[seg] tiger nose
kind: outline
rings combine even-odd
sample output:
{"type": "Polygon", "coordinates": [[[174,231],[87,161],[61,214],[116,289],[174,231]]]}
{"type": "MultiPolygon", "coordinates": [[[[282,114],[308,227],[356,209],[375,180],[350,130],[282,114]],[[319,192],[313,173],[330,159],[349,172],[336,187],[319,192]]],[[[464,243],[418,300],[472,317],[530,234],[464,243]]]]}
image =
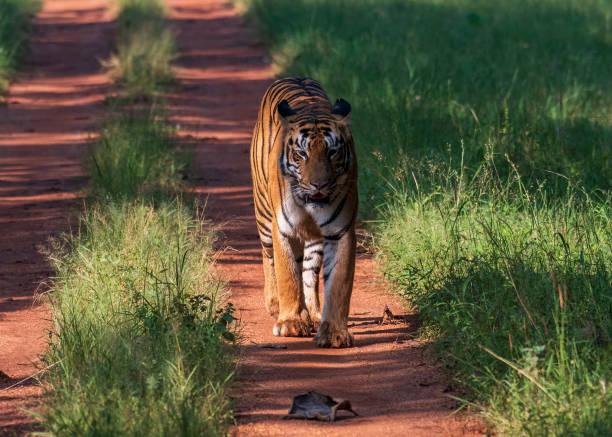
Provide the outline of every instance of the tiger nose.
{"type": "Polygon", "coordinates": [[[324,188],[328,185],[328,182],[319,181],[317,182],[311,182],[311,184],[315,189],[320,190],[324,188]]]}

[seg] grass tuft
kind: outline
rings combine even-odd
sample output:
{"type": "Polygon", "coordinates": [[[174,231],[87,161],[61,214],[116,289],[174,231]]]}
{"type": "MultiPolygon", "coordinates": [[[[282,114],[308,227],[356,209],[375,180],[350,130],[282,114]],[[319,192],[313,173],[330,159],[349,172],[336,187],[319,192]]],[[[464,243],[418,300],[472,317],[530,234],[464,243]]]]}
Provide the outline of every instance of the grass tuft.
{"type": "Polygon", "coordinates": [[[125,93],[132,98],[145,98],[150,99],[155,93],[166,89],[175,82],[171,63],[175,57],[176,49],[175,39],[172,31],[168,29],[164,19],[165,9],[162,1],[156,0],[118,0],[119,13],[117,18],[118,28],[118,34],[117,53],[110,58],[105,64],[113,80],[121,85],[125,93]]]}
{"type": "Polygon", "coordinates": [[[224,390],[232,365],[225,342],[234,338],[228,328],[233,319],[231,306],[221,307],[223,285],[210,273],[212,235],[204,230],[201,221],[193,219],[188,208],[174,202],[156,207],[126,203],[101,206],[92,205],[82,213],[79,233],[67,237],[56,250],[64,255],[53,257],[57,275],[53,285],[52,306],[55,328],[45,360],[48,364],[57,363],[45,380],[53,388],[47,394],[47,411],[43,417],[45,428],[57,435],[223,435],[231,410],[224,390]]]}
{"type": "Polygon", "coordinates": [[[184,169],[189,163],[189,156],[177,151],[173,136],[174,132],[163,119],[159,117],[152,110],[148,112],[120,112],[107,121],[95,146],[91,155],[91,184],[96,195],[101,198],[113,200],[122,200],[153,199],[161,196],[171,197],[180,190],[181,186],[178,172],[184,169]]]}
{"type": "Polygon", "coordinates": [[[28,34],[28,27],[30,22],[31,16],[39,10],[40,6],[40,0],[0,0],[0,96],[5,93],[8,88],[9,80],[11,76],[17,68],[24,50],[24,43],[28,34]]]}

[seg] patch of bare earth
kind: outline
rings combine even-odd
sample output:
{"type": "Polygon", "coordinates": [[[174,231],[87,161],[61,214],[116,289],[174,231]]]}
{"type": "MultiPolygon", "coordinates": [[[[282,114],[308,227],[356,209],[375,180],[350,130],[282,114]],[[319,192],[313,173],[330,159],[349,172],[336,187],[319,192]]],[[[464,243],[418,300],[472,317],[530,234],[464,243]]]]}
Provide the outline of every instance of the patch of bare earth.
{"type": "Polygon", "coordinates": [[[451,415],[457,404],[449,398],[453,391],[439,368],[427,355],[425,345],[412,339],[416,322],[415,314],[406,313],[399,299],[386,292],[377,279],[372,258],[364,254],[359,255],[350,318],[350,329],[355,336],[356,346],[350,349],[334,350],[317,348],[311,338],[279,338],[272,335],[273,319],[265,312],[263,300],[263,276],[259,243],[254,221],[248,149],[260,99],[274,77],[256,35],[224,0],[170,0],[172,23],[177,31],[180,54],[178,76],[182,83],[180,91],[168,96],[175,122],[180,125],[183,142],[194,147],[196,158],[191,178],[195,191],[207,200],[207,216],[219,223],[224,223],[224,244],[228,246],[219,256],[219,268],[223,277],[231,280],[232,301],[237,308],[244,336],[244,356],[238,367],[239,388],[236,394],[236,434],[270,436],[314,435],[390,436],[481,435],[481,428],[477,422],[460,415],[451,415]],[[292,397],[313,390],[350,401],[360,415],[331,423],[282,419],[291,405],[292,397]],[[397,317],[392,323],[378,324],[386,304],[397,317]],[[286,345],[286,349],[273,349],[260,347],[270,343],[286,345]]]}
{"type": "Polygon", "coordinates": [[[107,2],[102,0],[46,0],[33,23],[29,54],[6,99],[6,105],[0,106],[0,372],[0,435],[24,434],[33,427],[32,417],[23,412],[23,408],[32,408],[41,394],[41,387],[32,379],[7,390],[11,386],[36,372],[38,360],[46,345],[50,314],[44,304],[33,299],[37,291],[45,292],[44,282],[54,272],[39,248],[47,246],[49,238],[69,229],[74,219],[80,191],[86,181],[82,166],[90,134],[94,132],[102,113],[107,79],[100,71],[99,60],[108,56],[111,39],[111,26],[107,16],[107,2]]]}

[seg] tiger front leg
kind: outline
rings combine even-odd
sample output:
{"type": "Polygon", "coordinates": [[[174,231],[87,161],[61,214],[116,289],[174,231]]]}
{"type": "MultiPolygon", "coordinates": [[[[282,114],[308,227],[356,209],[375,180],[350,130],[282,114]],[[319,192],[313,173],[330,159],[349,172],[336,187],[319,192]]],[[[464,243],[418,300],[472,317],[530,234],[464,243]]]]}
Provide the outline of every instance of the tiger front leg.
{"type": "Polygon", "coordinates": [[[274,247],[274,264],[279,310],[278,318],[273,329],[273,335],[278,336],[309,336],[312,330],[312,323],[305,305],[302,287],[301,267],[297,260],[302,257],[302,247],[298,241],[284,236],[278,232],[274,247]]]}
{"type": "Polygon", "coordinates": [[[303,288],[306,306],[313,324],[313,328],[316,332],[321,322],[321,314],[319,296],[319,273],[321,268],[323,255],[323,240],[306,241],[304,252],[304,256],[302,266],[302,270],[303,288]]]}
{"type": "Polygon", "coordinates": [[[323,271],[325,292],[324,305],[321,324],[315,337],[318,347],[352,347],[354,343],[353,337],[348,331],[347,327],[350,301],[352,290],[355,265],[355,234],[354,229],[350,229],[338,241],[326,239],[324,243],[324,254],[323,271]]]}
{"type": "Polygon", "coordinates": [[[266,309],[271,316],[275,318],[279,315],[279,305],[275,272],[274,267],[274,261],[272,248],[264,248],[262,249],[263,255],[264,285],[264,296],[266,309]]]}

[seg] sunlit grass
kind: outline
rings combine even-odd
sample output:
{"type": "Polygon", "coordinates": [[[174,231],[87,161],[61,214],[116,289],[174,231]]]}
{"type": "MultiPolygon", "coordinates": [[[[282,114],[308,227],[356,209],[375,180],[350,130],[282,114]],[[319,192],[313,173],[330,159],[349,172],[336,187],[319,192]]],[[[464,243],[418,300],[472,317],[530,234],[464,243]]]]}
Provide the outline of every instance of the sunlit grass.
{"type": "Polygon", "coordinates": [[[177,150],[173,137],[174,132],[154,110],[142,111],[119,111],[106,122],[92,151],[90,163],[92,177],[91,182],[96,196],[114,200],[130,200],[160,198],[160,196],[173,197],[181,188],[178,172],[188,165],[189,160],[187,155],[177,150]]]}
{"type": "Polygon", "coordinates": [[[212,235],[203,229],[201,220],[192,218],[190,209],[174,201],[154,207],[131,203],[91,205],[82,214],[79,233],[62,240],[52,255],[57,273],[53,286],[52,305],[54,332],[45,360],[47,364],[58,363],[45,378],[50,387],[42,425],[56,435],[193,435],[223,435],[232,412],[224,389],[233,368],[225,341],[233,339],[228,327],[232,319],[232,308],[219,305],[223,302],[222,284],[210,272],[212,235]]]}
{"type": "Polygon", "coordinates": [[[612,199],[608,196],[597,200],[572,186],[564,198],[549,198],[545,191],[524,192],[518,176],[504,181],[499,191],[486,187],[486,173],[492,174],[494,169],[482,167],[483,178],[467,182],[449,170],[438,191],[420,194],[414,185],[395,192],[382,214],[383,221],[376,235],[381,265],[386,276],[401,294],[418,309],[423,322],[422,333],[437,340],[436,349],[443,362],[455,371],[457,384],[469,387],[471,395],[484,409],[483,414],[505,435],[606,435],[612,428],[612,396],[609,385],[612,378],[612,302],[610,298],[612,279],[612,199]]]}

